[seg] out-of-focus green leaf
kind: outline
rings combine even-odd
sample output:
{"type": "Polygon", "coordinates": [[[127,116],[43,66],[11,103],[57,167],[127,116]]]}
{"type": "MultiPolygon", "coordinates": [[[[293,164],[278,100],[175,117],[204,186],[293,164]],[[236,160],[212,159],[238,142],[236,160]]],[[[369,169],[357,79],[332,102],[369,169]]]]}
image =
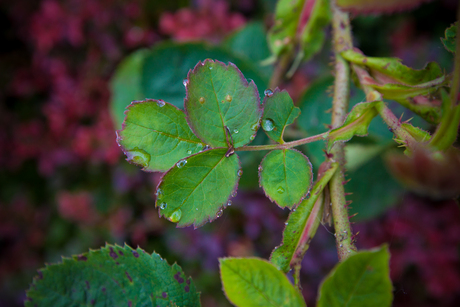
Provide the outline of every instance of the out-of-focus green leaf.
{"type": "Polygon", "coordinates": [[[460,104],[458,105],[451,101],[451,98],[447,92],[443,89],[441,92],[442,98],[442,119],[435,132],[432,139],[430,141],[430,145],[439,150],[445,150],[451,147],[455,142],[457,138],[460,121],[460,104]]]}
{"type": "Polygon", "coordinates": [[[318,297],[318,307],[344,307],[348,306],[361,307],[377,306],[382,307],[391,306],[393,296],[392,293],[392,286],[389,274],[389,259],[390,255],[386,246],[376,249],[358,252],[336,266],[324,281],[320,287],[318,297]]]}
{"type": "Polygon", "coordinates": [[[297,208],[289,215],[283,235],[283,239],[281,245],[275,248],[271,255],[270,260],[279,270],[285,273],[289,272],[292,266],[301,261],[308,247],[309,241],[315,235],[320,219],[319,214],[322,204],[317,202],[323,190],[338,167],[338,163],[333,163],[326,169],[315,183],[311,192],[311,196],[303,200],[297,208]],[[316,214],[311,213],[317,205],[316,214]]]}
{"type": "Polygon", "coordinates": [[[285,149],[283,150],[274,150],[268,153],[262,161],[259,170],[260,185],[264,190],[265,194],[281,208],[287,207],[291,209],[301,201],[307,194],[312,182],[312,175],[311,164],[306,156],[300,152],[292,149],[285,149]]]}
{"type": "Polygon", "coordinates": [[[264,104],[264,109],[261,124],[262,122],[262,127],[267,135],[273,140],[279,143],[284,143],[283,138],[283,134],[286,127],[287,126],[293,123],[300,113],[300,109],[294,106],[293,102],[287,91],[280,91],[277,87],[274,92],[270,92],[265,96],[263,106],[264,104]]]}
{"type": "Polygon", "coordinates": [[[78,306],[172,306],[200,306],[200,300],[199,295],[191,278],[187,278],[180,267],[176,264],[171,266],[156,253],[148,254],[139,248],[133,249],[126,245],[123,247],[110,245],[106,245],[106,247],[69,258],[63,258],[62,263],[51,265],[39,271],[39,276],[35,277],[31,287],[28,291],[25,306],[53,306],[57,307],[78,306]]]}
{"type": "Polygon", "coordinates": [[[230,62],[235,64],[242,72],[246,78],[252,79],[261,91],[259,95],[263,95],[263,90],[267,88],[269,76],[262,73],[256,63],[243,59],[236,55],[221,47],[212,46],[204,43],[179,43],[167,42],[156,45],[149,51],[143,63],[141,79],[141,87],[145,97],[160,99],[167,101],[180,108],[183,108],[185,89],[183,83],[190,69],[196,65],[199,61],[203,61],[208,58],[219,60],[225,63],[230,62]]]}
{"type": "Polygon", "coordinates": [[[178,227],[185,227],[193,224],[195,228],[199,227],[209,221],[213,221],[222,215],[222,211],[227,205],[229,199],[236,190],[239,178],[239,174],[240,167],[237,155],[226,156],[227,149],[214,149],[208,150],[179,161],[164,175],[156,191],[157,198],[155,206],[159,207],[160,215],[165,217],[171,221],[177,223],[178,227]]]}
{"type": "Polygon", "coordinates": [[[456,45],[456,38],[457,34],[458,22],[457,22],[448,27],[445,31],[445,38],[441,38],[441,40],[445,48],[449,51],[453,53],[455,53],[456,45]]]}
{"type": "Polygon", "coordinates": [[[219,61],[207,60],[203,63],[199,62],[188,75],[187,94],[185,101],[185,108],[189,125],[198,137],[213,147],[227,147],[230,141],[235,148],[245,145],[253,140],[257,132],[262,111],[260,107],[260,98],[254,82],[248,83],[236,66],[231,63],[227,65],[219,61]]]}
{"type": "MultiPolygon", "coordinates": [[[[262,22],[250,22],[244,27],[227,37],[223,42],[223,46],[237,56],[248,62],[252,62],[260,71],[263,76],[270,76],[274,67],[270,66],[262,66],[261,62],[270,56],[270,50],[268,46],[266,30],[262,22]]],[[[256,83],[259,87],[261,85],[256,83]]]]}
{"type": "Polygon", "coordinates": [[[354,14],[371,14],[388,13],[399,12],[412,9],[418,6],[424,2],[424,0],[388,0],[384,1],[380,0],[337,0],[337,4],[342,10],[351,12],[354,14]]]}
{"type": "Polygon", "coordinates": [[[270,48],[275,57],[279,57],[281,54],[293,52],[297,45],[299,45],[299,50],[290,73],[304,60],[308,60],[321,49],[324,43],[325,35],[325,27],[329,24],[331,17],[328,0],[315,0],[311,1],[299,0],[279,0],[276,7],[274,26],[269,31],[268,36],[270,48]]]}
{"type": "Polygon", "coordinates": [[[290,306],[295,307],[299,307],[306,306],[302,296],[293,286],[289,281],[286,276],[270,263],[262,259],[254,258],[220,258],[220,264],[221,278],[224,290],[228,298],[235,306],[242,307],[265,307],[269,306],[278,307],[286,307],[290,306]]]}
{"type": "Polygon", "coordinates": [[[127,108],[126,117],[123,125],[123,129],[118,131],[118,136],[117,140],[127,157],[127,161],[140,166],[146,171],[165,171],[172,167],[178,160],[199,152],[204,148],[205,144],[193,134],[186,121],[184,112],[172,105],[160,100],[149,100],[133,103],[127,108]]]}
{"type": "Polygon", "coordinates": [[[330,151],[334,143],[338,141],[346,141],[350,139],[354,136],[366,136],[368,133],[368,128],[373,118],[377,116],[378,112],[375,107],[376,102],[364,102],[358,104],[354,106],[350,113],[348,114],[346,119],[342,126],[335,129],[330,132],[328,136],[328,151],[330,151]]]}
{"type": "Polygon", "coordinates": [[[120,129],[124,118],[124,110],[131,100],[138,100],[145,99],[141,87],[141,72],[144,59],[148,52],[146,49],[142,49],[137,51],[126,58],[119,64],[110,82],[110,86],[112,94],[111,105],[111,111],[115,126],[120,129]]]}

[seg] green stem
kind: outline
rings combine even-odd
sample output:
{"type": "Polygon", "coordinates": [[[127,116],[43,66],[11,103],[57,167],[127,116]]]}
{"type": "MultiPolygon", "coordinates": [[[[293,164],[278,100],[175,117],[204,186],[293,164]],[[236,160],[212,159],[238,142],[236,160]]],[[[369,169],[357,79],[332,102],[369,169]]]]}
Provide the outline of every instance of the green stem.
{"type": "MultiPolygon", "coordinates": [[[[334,91],[332,113],[332,120],[331,124],[333,129],[341,126],[345,120],[348,108],[350,80],[349,81],[350,71],[348,63],[340,56],[340,52],[352,48],[350,25],[348,14],[341,11],[332,3],[333,23],[333,34],[335,58],[335,76],[334,91]]],[[[335,145],[331,151],[332,155],[330,159],[339,162],[339,167],[329,182],[329,187],[331,196],[332,212],[334,223],[337,250],[340,262],[346,259],[356,250],[352,238],[352,232],[349,219],[348,214],[343,183],[345,182],[344,173],[345,156],[343,142],[335,145]]]]}
{"type": "Polygon", "coordinates": [[[456,106],[458,103],[457,99],[459,91],[460,83],[460,5],[458,5],[457,12],[457,26],[456,45],[454,65],[454,70],[452,80],[451,90],[450,94],[451,102],[452,106],[456,106]]]}
{"type": "Polygon", "coordinates": [[[294,147],[313,142],[321,140],[323,140],[328,137],[329,132],[328,131],[323,133],[309,137],[281,144],[262,145],[246,146],[236,148],[235,151],[258,151],[267,150],[286,149],[294,147]]]}
{"type": "Polygon", "coordinates": [[[292,52],[290,53],[284,54],[277,63],[276,62],[275,68],[269,83],[269,88],[274,89],[281,84],[289,67],[289,65],[291,61],[292,56],[292,52]]]}

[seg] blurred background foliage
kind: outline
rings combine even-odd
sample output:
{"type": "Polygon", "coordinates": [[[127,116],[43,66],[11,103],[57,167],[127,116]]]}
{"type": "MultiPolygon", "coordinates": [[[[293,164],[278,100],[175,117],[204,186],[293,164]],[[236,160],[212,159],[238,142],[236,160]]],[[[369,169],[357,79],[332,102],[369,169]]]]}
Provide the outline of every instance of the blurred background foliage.
{"type": "MultiPolygon", "coordinates": [[[[257,167],[266,152],[242,153],[243,172],[238,195],[218,220],[199,229],[175,229],[175,224],[159,218],[154,206],[154,189],[161,174],[144,172],[126,162],[115,141],[115,131],[121,127],[124,109],[131,100],[150,98],[162,99],[182,108],[185,92],[182,81],[199,60],[210,58],[235,63],[247,78],[253,79],[262,94],[267,85],[273,67],[259,64],[270,56],[265,36],[272,21],[276,0],[188,0],[166,1],[144,0],[40,0],[0,0],[1,41],[0,54],[0,306],[21,306],[29,283],[38,268],[60,260],[61,255],[68,256],[102,246],[106,242],[139,246],[149,252],[156,251],[171,263],[177,261],[194,279],[202,295],[202,306],[229,306],[221,290],[218,274],[218,256],[255,256],[268,258],[272,249],[279,244],[288,211],[280,209],[263,196],[257,180],[257,167]]],[[[384,162],[385,153],[395,148],[392,135],[380,119],[372,121],[369,137],[352,139],[347,147],[347,192],[351,192],[353,218],[358,248],[370,248],[388,241],[391,253],[391,274],[395,291],[394,306],[460,306],[460,215],[458,205],[453,201],[435,201],[408,193],[389,175],[384,162]]],[[[436,61],[449,73],[452,68],[453,56],[443,48],[440,40],[445,28],[455,21],[456,0],[441,0],[428,3],[413,11],[389,16],[360,16],[352,19],[355,45],[369,56],[397,56],[410,67],[422,68],[427,61],[436,61]]],[[[299,68],[292,78],[279,86],[288,91],[302,111],[297,123],[284,133],[289,140],[324,132],[330,120],[331,56],[330,44],[326,44],[321,53],[299,68]]],[[[313,306],[318,285],[337,260],[332,230],[326,226],[320,228],[302,264],[303,293],[309,305],[313,306]]],[[[302,146],[316,170],[323,159],[324,144],[319,142],[302,146]]],[[[351,92],[351,105],[364,100],[364,92],[354,87],[351,92]]],[[[429,131],[434,128],[415,116],[411,122],[429,131]]],[[[391,103],[394,112],[406,119],[414,116],[391,103]]],[[[259,144],[269,142],[264,134],[260,133],[253,142],[259,144]]]]}

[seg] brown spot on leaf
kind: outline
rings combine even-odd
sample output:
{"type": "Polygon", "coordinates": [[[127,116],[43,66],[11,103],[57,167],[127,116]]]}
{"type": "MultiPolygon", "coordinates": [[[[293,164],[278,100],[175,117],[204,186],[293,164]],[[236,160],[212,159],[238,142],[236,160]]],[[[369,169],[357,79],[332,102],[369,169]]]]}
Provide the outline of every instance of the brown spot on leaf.
{"type": "Polygon", "coordinates": [[[162,292],[162,297],[165,298],[167,297],[167,293],[166,292],[162,292]]]}
{"type": "Polygon", "coordinates": [[[130,282],[132,283],[133,281],[131,277],[127,271],[125,271],[125,273],[130,282]]]}
{"type": "Polygon", "coordinates": [[[80,261],[87,261],[87,257],[83,255],[78,255],[77,259],[80,261]]]}
{"type": "Polygon", "coordinates": [[[179,284],[184,283],[184,279],[182,278],[180,278],[177,280],[179,284]]]}
{"type": "Polygon", "coordinates": [[[102,287],[102,292],[106,292],[106,288],[104,287],[102,287]]]}
{"type": "Polygon", "coordinates": [[[134,256],[134,257],[138,258],[139,256],[138,252],[134,250],[132,252],[134,256]]]}
{"type": "Polygon", "coordinates": [[[184,288],[185,292],[189,292],[189,286],[185,286],[184,288]]]}
{"type": "Polygon", "coordinates": [[[125,254],[121,251],[119,251],[120,256],[123,256],[125,254]]]}
{"type": "Polygon", "coordinates": [[[38,271],[38,275],[39,279],[43,279],[43,275],[42,271],[38,271]]]}
{"type": "Polygon", "coordinates": [[[118,258],[118,256],[115,251],[114,251],[112,247],[110,247],[110,254],[109,252],[110,257],[112,257],[114,259],[118,258]]]}
{"type": "Polygon", "coordinates": [[[132,301],[128,301],[128,306],[131,307],[132,305],[132,301]]]}
{"type": "Polygon", "coordinates": [[[186,282],[189,286],[190,284],[190,279],[186,280],[186,282]]]}

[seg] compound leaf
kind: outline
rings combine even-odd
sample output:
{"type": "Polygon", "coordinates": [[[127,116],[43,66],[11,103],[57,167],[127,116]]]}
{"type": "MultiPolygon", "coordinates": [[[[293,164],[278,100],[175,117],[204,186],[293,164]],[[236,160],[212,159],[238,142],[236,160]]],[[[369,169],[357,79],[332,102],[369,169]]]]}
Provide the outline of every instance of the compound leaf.
{"type": "Polygon", "coordinates": [[[291,268],[297,263],[302,260],[307,248],[309,244],[309,240],[315,235],[320,219],[319,214],[321,210],[322,202],[317,202],[321,195],[323,190],[338,167],[338,163],[331,163],[314,185],[310,196],[302,201],[295,211],[292,211],[287,221],[286,227],[283,233],[283,239],[281,245],[275,248],[270,257],[270,261],[281,271],[285,273],[289,272],[291,268]]]}
{"type": "Polygon", "coordinates": [[[455,53],[456,45],[456,38],[457,34],[458,22],[454,23],[450,27],[445,30],[445,38],[441,38],[441,40],[445,48],[449,51],[453,53],[455,53]]]}
{"type": "Polygon", "coordinates": [[[252,80],[249,84],[235,65],[230,62],[228,66],[221,62],[207,59],[203,63],[199,62],[188,74],[187,92],[185,102],[185,108],[189,125],[198,137],[213,147],[228,147],[227,127],[231,135],[231,139],[234,147],[239,147],[251,142],[254,138],[259,126],[259,120],[261,116],[260,99],[257,88],[252,80]]]}
{"type": "Polygon", "coordinates": [[[415,8],[427,0],[388,0],[384,1],[378,0],[337,0],[337,4],[342,10],[351,12],[354,14],[369,14],[388,13],[399,12],[415,8]]]}
{"type": "Polygon", "coordinates": [[[68,258],[64,258],[61,264],[49,265],[45,268],[40,270],[27,293],[25,307],[38,306],[129,306],[200,306],[200,300],[199,295],[191,278],[187,278],[180,267],[176,263],[171,266],[156,253],[148,254],[139,248],[133,249],[126,245],[122,247],[107,244],[104,248],[68,258]]]}
{"type": "Polygon", "coordinates": [[[236,190],[239,178],[239,173],[240,169],[239,160],[236,154],[226,156],[227,149],[220,148],[218,149],[207,150],[179,161],[164,175],[157,188],[156,195],[157,195],[156,206],[160,208],[160,216],[164,216],[171,221],[177,223],[178,227],[185,227],[193,224],[195,228],[200,227],[208,221],[212,221],[217,218],[222,214],[222,210],[227,206],[228,200],[236,190]]]}
{"type": "Polygon", "coordinates": [[[270,306],[277,307],[281,306],[286,307],[290,306],[295,307],[306,306],[302,296],[293,286],[284,274],[266,260],[255,258],[219,258],[222,284],[227,297],[235,306],[246,307],[265,307],[270,306]]]}
{"type": "Polygon", "coordinates": [[[126,116],[122,129],[117,132],[118,136],[117,140],[127,157],[127,161],[138,165],[147,171],[165,171],[172,167],[177,161],[192,154],[199,152],[205,145],[193,134],[186,121],[184,112],[172,105],[163,101],[150,99],[143,101],[134,101],[127,107],[126,116]]]}
{"type": "Polygon", "coordinates": [[[378,112],[375,106],[378,102],[364,102],[362,103],[356,104],[348,115],[345,121],[342,126],[332,130],[328,136],[328,152],[332,148],[333,144],[338,141],[346,141],[350,139],[355,135],[360,136],[366,136],[368,133],[368,128],[373,118],[377,116],[378,112]]]}
{"type": "Polygon", "coordinates": [[[319,290],[318,299],[318,307],[339,307],[352,306],[356,307],[379,306],[384,307],[391,306],[392,298],[392,287],[389,275],[389,253],[387,247],[384,246],[380,248],[367,251],[362,251],[350,256],[349,258],[337,265],[323,282],[319,290]]]}
{"type": "Polygon", "coordinates": [[[279,143],[284,143],[283,138],[283,134],[286,126],[292,124],[299,115],[300,113],[300,109],[294,106],[293,102],[287,91],[280,91],[277,87],[274,92],[268,91],[264,99],[264,110],[262,118],[262,127],[268,136],[273,140],[279,143]]]}
{"type": "Polygon", "coordinates": [[[289,149],[275,150],[268,153],[262,161],[259,170],[259,179],[260,185],[264,190],[265,194],[281,208],[287,207],[291,209],[305,197],[309,190],[312,182],[312,167],[307,157],[297,150],[289,149]]]}

